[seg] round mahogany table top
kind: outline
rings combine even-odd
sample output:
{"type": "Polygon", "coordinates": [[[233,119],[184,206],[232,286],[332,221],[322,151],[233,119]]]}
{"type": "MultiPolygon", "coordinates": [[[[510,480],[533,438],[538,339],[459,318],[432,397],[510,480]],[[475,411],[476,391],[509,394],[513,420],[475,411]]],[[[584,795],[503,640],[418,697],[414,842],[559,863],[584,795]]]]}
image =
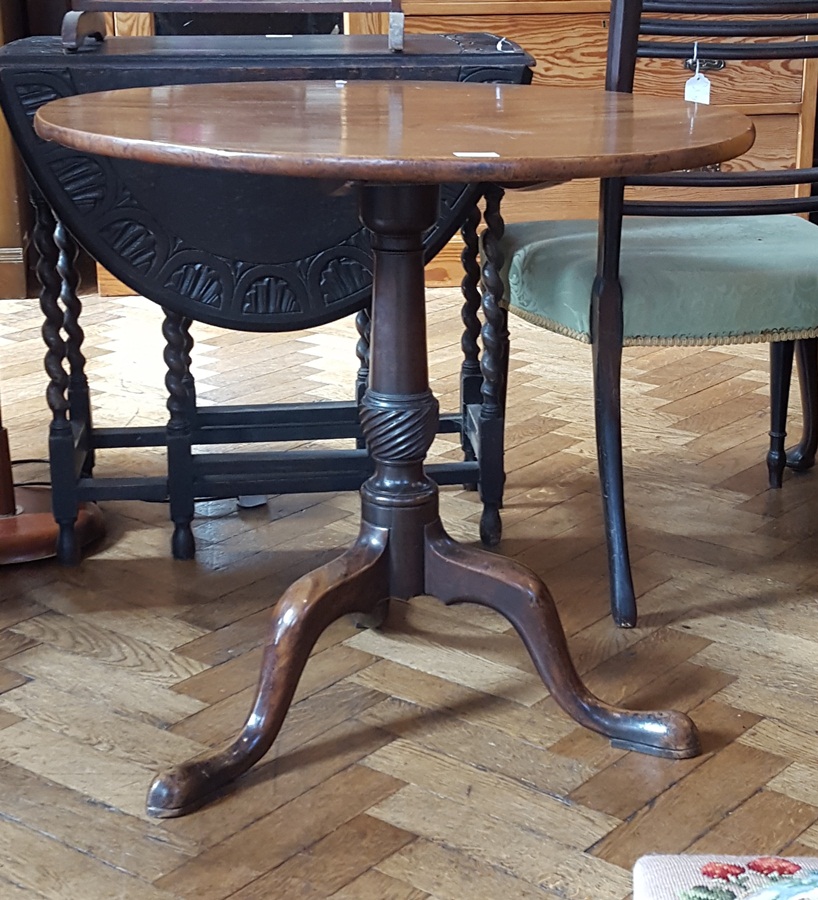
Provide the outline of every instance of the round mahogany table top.
{"type": "Polygon", "coordinates": [[[146,162],[280,175],[384,182],[439,183],[450,181],[535,182],[649,173],[704,166],[738,156],[751,147],[755,131],[749,119],[734,112],[674,100],[588,90],[480,83],[282,81],[138,88],[67,97],[38,108],[34,127],[40,136],[81,151],[146,162]]]}

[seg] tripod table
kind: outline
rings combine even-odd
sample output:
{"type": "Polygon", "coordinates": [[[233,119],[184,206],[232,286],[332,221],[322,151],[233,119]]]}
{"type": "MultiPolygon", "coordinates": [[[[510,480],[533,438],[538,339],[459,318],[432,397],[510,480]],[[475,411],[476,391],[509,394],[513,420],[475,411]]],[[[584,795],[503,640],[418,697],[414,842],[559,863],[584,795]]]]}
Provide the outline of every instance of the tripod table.
{"type": "Polygon", "coordinates": [[[737,156],[752,146],[754,127],[740,114],[675,101],[595,91],[473,83],[301,81],[141,88],[63,98],[39,108],[34,126],[40,136],[83,152],[169,165],[313,178],[356,186],[362,223],[372,231],[374,274],[370,377],[361,412],[362,427],[376,472],[362,487],[361,531],[353,546],[336,559],[293,583],[274,608],[255,702],[244,727],[234,741],[156,778],[148,793],[148,813],[162,817],[185,815],[208,801],[267,752],[279,732],[310,650],[321,632],[339,616],[354,613],[379,626],[386,615],[388,598],[430,594],[447,604],[472,601],[498,611],[515,627],[554,698],[575,721],[607,736],[618,746],[673,758],[691,757],[700,751],[695,725],[685,714],[672,711],[637,712],[609,706],[589,692],[573,666],[553,600],[541,579],[511,560],[455,542],[445,532],[439,516],[437,488],[424,472],[424,458],[436,433],[438,405],[428,385],[422,235],[438,218],[439,185],[446,182],[531,184],[699,167],[737,156]]]}

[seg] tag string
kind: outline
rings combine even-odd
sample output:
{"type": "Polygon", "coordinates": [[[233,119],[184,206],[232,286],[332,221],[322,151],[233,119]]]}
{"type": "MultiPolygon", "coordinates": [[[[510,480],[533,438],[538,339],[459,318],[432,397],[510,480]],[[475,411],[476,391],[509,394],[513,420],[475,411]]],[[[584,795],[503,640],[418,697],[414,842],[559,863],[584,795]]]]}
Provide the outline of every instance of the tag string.
{"type": "Polygon", "coordinates": [[[695,75],[698,76],[700,72],[700,63],[698,57],[698,41],[694,42],[693,57],[693,61],[695,65],[695,75]]]}

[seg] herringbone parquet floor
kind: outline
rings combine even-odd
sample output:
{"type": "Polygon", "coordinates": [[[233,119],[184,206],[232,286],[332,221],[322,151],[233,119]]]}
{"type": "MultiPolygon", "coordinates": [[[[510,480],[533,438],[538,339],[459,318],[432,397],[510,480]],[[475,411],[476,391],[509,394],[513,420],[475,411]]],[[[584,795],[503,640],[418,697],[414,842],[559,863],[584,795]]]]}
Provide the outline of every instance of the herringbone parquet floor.
{"type": "MultiPolygon", "coordinates": [[[[144,792],[155,771],[230,736],[242,723],[255,682],[269,609],[289,581],[340,551],[356,534],[357,500],[352,493],[272,497],[264,509],[238,511],[233,501],[200,504],[196,522],[197,562],[172,562],[165,506],[135,503],[106,503],[108,536],[76,570],[49,561],[0,571],[0,899],[5,900],[329,899],[340,900],[529,900],[536,897],[619,900],[628,896],[632,861],[647,851],[818,853],[818,567],[816,563],[818,475],[790,476],[781,492],[765,491],[766,347],[628,351],[624,387],[627,479],[633,555],[642,616],[639,629],[618,632],[609,621],[592,425],[589,349],[514,321],[505,535],[500,549],[544,575],[557,600],[575,658],[592,691],[625,705],[687,709],[703,731],[705,754],[677,763],[611,749],[603,739],[575,727],[548,697],[518,640],[498,616],[474,607],[445,608],[429,598],[394,604],[383,632],[361,631],[342,621],[321,637],[280,738],[271,754],[225,799],[184,819],[153,822],[143,815],[144,792]]],[[[340,322],[311,333],[257,336],[196,328],[195,370],[202,402],[349,398],[356,365],[352,323],[340,322]]],[[[152,424],[165,419],[159,309],[144,300],[88,298],[84,319],[97,422],[152,424]]],[[[37,304],[5,301],[0,310],[3,410],[16,458],[46,455],[46,423],[37,304]]],[[[455,408],[459,358],[458,296],[443,290],[430,298],[431,369],[442,408],[455,408]]],[[[475,542],[479,509],[475,494],[445,489],[443,517],[455,537],[475,542]]],[[[100,456],[99,473],[162,471],[162,455],[151,451],[109,451],[100,456]]],[[[37,465],[17,469],[19,479],[43,478],[48,470],[37,465]]],[[[433,453],[456,456],[456,442],[441,437],[433,453]]]]}

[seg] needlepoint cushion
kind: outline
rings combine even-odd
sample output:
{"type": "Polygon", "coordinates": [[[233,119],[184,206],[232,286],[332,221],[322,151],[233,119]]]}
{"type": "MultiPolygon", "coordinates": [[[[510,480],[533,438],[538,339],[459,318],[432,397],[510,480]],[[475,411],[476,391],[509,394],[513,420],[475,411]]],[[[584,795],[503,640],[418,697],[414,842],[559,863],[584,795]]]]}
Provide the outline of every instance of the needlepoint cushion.
{"type": "Polygon", "coordinates": [[[634,867],[634,881],[633,900],[818,900],[818,858],[763,856],[699,855],[650,855],[639,858],[634,867]]]}
{"type": "MultiPolygon", "coordinates": [[[[624,319],[624,345],[713,345],[804,338],[818,335],[818,227],[798,216],[780,216],[694,218],[662,217],[627,217],[623,223],[621,266],[624,319]]],[[[590,296],[595,274],[597,247],[597,221],[574,220],[531,222],[508,225],[500,245],[504,256],[503,272],[508,308],[528,321],[585,342],[590,342],[590,296]]]]}

